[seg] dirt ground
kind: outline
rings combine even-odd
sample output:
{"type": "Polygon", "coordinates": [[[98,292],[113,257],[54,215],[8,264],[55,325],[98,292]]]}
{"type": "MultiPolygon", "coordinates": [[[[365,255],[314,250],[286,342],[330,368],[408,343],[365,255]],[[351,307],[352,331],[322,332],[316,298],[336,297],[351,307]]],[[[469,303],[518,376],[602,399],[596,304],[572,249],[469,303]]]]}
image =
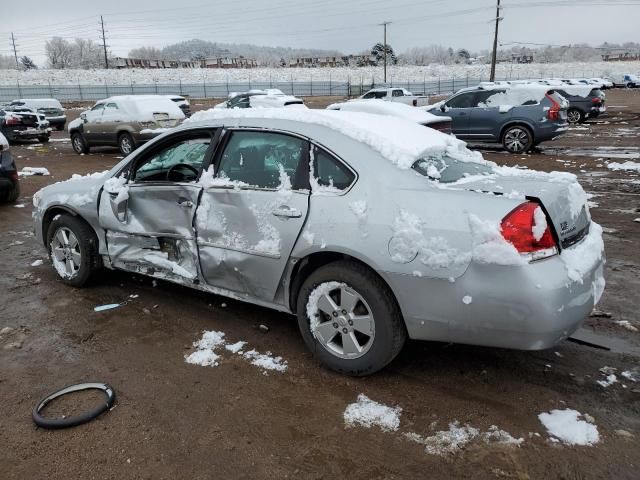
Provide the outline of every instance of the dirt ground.
{"type": "MultiPolygon", "coordinates": [[[[483,149],[487,158],[506,165],[574,172],[592,197],[592,216],[605,227],[607,288],[598,309],[611,316],[588,318],[583,334],[611,348],[610,352],[567,341],[548,351],[526,352],[412,341],[387,369],[369,378],[348,378],[321,369],[306,351],[293,317],[239,302],[126,273],[107,272],[90,288],[74,289],[59,283],[42,248],[31,235],[31,197],[39,188],[72,176],[106,169],[118,162],[118,151],[100,148],[88,156],[73,154],[66,132],[56,132],[49,144],[13,146],[17,167],[47,167],[52,176],[23,177],[19,205],[0,205],[0,477],[7,479],[145,479],[312,478],[397,479],[403,478],[632,479],[640,477],[640,384],[620,376],[621,371],[640,372],[640,333],[629,328],[640,328],[640,222],[640,173],[608,170],[607,163],[640,158],[640,91],[608,91],[608,114],[577,128],[531,155],[509,155],[497,149],[483,149]],[[36,428],[29,416],[39,398],[66,385],[86,381],[106,381],[117,391],[116,407],[92,422],[72,429],[51,431],[36,428]],[[289,363],[286,372],[265,372],[226,351],[215,368],[187,364],[183,359],[204,330],[223,330],[231,343],[242,339],[259,351],[281,356],[289,363]],[[486,431],[494,425],[525,441],[518,447],[474,440],[454,453],[434,456],[402,434],[413,432],[428,437],[455,421],[486,431]],[[571,446],[551,441],[537,414],[567,407],[592,416],[601,440],[595,446],[571,446]],[[345,426],[343,411],[361,393],[383,404],[402,407],[401,426],[396,432],[345,426]],[[599,386],[603,366],[614,367],[619,381],[608,387],[599,386]],[[123,307],[100,313],[93,312],[94,306],[127,301],[123,307]],[[44,265],[30,266],[36,259],[44,259],[44,265]]],[[[97,403],[99,395],[87,394],[52,405],[49,414],[67,414],[97,403]]],[[[338,99],[314,99],[314,106],[322,106],[338,99]]],[[[81,110],[69,110],[71,119],[81,110]]]]}

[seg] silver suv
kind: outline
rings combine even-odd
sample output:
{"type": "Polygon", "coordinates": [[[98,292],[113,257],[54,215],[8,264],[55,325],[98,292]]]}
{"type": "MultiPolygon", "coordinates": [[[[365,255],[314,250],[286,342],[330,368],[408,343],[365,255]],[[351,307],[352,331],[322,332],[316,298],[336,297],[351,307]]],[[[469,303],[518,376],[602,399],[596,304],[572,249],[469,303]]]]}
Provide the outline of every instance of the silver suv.
{"type": "Polygon", "coordinates": [[[69,131],[73,148],[79,154],[87,154],[92,146],[117,146],[125,157],[140,145],[153,138],[166,129],[176,126],[186,117],[179,106],[166,96],[155,95],[114,96],[98,102],[89,110],[82,113],[79,118],[69,123],[69,131]]]}
{"type": "Polygon", "coordinates": [[[461,90],[449,99],[433,106],[429,111],[435,115],[452,117],[452,133],[457,137],[466,141],[486,143],[500,143],[509,151],[515,153],[526,152],[541,142],[553,139],[568,131],[567,114],[568,102],[549,87],[540,87],[527,85],[485,87],[481,86],[461,90]]]}

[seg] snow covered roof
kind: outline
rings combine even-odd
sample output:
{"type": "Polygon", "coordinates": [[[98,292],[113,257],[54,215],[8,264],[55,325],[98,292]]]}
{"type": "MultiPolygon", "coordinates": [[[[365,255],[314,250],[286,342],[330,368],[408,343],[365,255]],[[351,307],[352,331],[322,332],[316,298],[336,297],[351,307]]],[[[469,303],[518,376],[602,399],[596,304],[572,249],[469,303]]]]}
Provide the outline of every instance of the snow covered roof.
{"type": "Polygon", "coordinates": [[[219,121],[239,119],[255,120],[260,119],[277,119],[316,125],[329,128],[368,146],[402,169],[409,169],[415,161],[426,156],[446,154],[461,161],[484,162],[480,154],[467,149],[465,143],[453,137],[431,129],[427,129],[417,123],[399,117],[357,112],[348,112],[325,110],[264,108],[266,109],[213,109],[197,112],[189,119],[185,120],[185,124],[207,121],[219,121]]]}
{"type": "Polygon", "coordinates": [[[381,115],[389,115],[402,118],[424,125],[436,122],[440,122],[451,119],[448,117],[437,116],[427,112],[426,110],[395,102],[389,102],[379,99],[357,99],[344,102],[331,104],[326,108],[329,110],[334,110],[369,113],[381,115]]]}
{"type": "Polygon", "coordinates": [[[142,121],[147,119],[153,120],[153,113],[166,113],[172,118],[184,119],[184,114],[177,104],[165,95],[125,95],[121,96],[113,96],[102,100],[96,103],[104,104],[109,103],[115,103],[121,108],[142,121]]]}
{"type": "Polygon", "coordinates": [[[18,104],[18,103],[37,108],[45,108],[49,107],[58,108],[62,108],[62,106],[57,99],[50,98],[46,98],[30,99],[18,99],[11,102],[12,104],[14,103],[18,104]]]}

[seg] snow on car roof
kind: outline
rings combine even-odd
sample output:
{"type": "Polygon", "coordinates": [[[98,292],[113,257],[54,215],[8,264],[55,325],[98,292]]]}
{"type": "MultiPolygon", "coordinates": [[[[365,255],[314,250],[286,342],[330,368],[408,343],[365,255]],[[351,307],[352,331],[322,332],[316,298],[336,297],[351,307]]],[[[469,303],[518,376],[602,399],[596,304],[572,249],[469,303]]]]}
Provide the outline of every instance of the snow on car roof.
{"type": "Polygon", "coordinates": [[[47,107],[62,108],[61,104],[57,99],[51,98],[41,98],[35,99],[23,98],[25,99],[20,99],[12,101],[11,103],[18,103],[31,106],[38,107],[47,107]]]}
{"type": "Polygon", "coordinates": [[[317,125],[331,129],[357,141],[365,144],[402,169],[411,168],[415,161],[426,156],[447,155],[460,161],[485,163],[480,153],[468,150],[464,142],[453,137],[431,129],[427,129],[416,123],[399,117],[357,112],[345,112],[328,110],[267,108],[263,109],[213,109],[197,112],[189,119],[185,120],[184,124],[214,120],[237,119],[278,119],[317,125]]]}
{"type": "Polygon", "coordinates": [[[413,107],[402,103],[389,102],[379,99],[357,99],[346,102],[335,103],[328,106],[327,110],[334,110],[360,112],[382,115],[390,115],[406,119],[423,125],[436,122],[441,122],[449,117],[442,117],[434,115],[420,108],[413,107]]]}
{"type": "Polygon", "coordinates": [[[168,114],[173,118],[184,118],[184,114],[177,104],[164,95],[124,95],[122,96],[113,96],[97,102],[101,104],[112,103],[116,103],[118,107],[123,109],[141,121],[149,120],[153,120],[153,113],[164,113],[168,114]]]}

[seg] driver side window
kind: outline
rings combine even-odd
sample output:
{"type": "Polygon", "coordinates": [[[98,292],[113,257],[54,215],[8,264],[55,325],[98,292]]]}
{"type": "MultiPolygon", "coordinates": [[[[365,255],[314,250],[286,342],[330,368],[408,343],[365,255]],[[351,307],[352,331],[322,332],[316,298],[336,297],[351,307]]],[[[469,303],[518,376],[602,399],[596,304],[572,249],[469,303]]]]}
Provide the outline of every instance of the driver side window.
{"type": "Polygon", "coordinates": [[[194,182],[198,177],[204,163],[207,151],[211,142],[211,138],[208,134],[197,138],[183,139],[145,159],[137,165],[133,178],[133,182],[194,182]]]}
{"type": "Polygon", "coordinates": [[[469,93],[464,93],[457,96],[448,101],[446,104],[449,108],[468,108],[472,107],[472,102],[475,95],[474,91],[469,93]]]}

